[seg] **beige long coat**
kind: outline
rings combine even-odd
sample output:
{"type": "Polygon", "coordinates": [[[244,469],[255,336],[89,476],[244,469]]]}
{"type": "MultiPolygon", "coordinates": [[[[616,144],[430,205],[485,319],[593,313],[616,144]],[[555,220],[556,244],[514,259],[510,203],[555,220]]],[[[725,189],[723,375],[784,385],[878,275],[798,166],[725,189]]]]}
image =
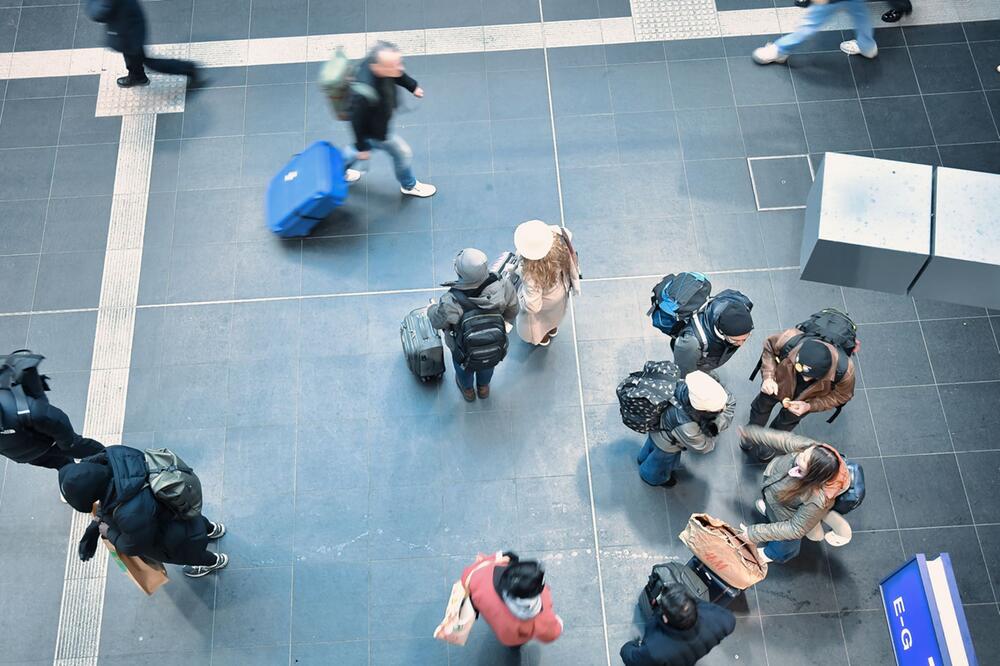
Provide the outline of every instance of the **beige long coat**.
{"type": "MultiPolygon", "coordinates": [[[[543,289],[528,279],[522,277],[517,292],[520,308],[516,322],[517,333],[524,341],[534,345],[539,344],[549,331],[558,327],[565,315],[568,303],[570,291],[580,294],[579,271],[575,256],[571,261],[571,274],[561,272],[554,284],[549,289],[543,289]]],[[[553,225],[553,229],[558,231],[559,227],[553,225]]]]}

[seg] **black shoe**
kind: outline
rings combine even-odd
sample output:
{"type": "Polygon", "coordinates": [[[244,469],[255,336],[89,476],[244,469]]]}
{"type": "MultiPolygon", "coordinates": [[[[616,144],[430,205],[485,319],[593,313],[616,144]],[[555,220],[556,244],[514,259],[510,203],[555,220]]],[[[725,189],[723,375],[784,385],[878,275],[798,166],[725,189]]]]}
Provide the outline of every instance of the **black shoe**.
{"type": "Polygon", "coordinates": [[[216,564],[203,566],[199,565],[195,566],[186,566],[183,571],[184,575],[193,578],[202,577],[221,569],[227,566],[229,559],[227,555],[223,553],[216,554],[216,564]]]}
{"type": "Polygon", "coordinates": [[[202,74],[200,69],[196,67],[190,71],[187,75],[188,80],[187,85],[188,88],[199,88],[205,86],[206,80],[202,74]]]}
{"type": "Polygon", "coordinates": [[[213,540],[219,539],[226,534],[226,526],[222,523],[213,523],[212,524],[210,520],[211,529],[208,533],[208,539],[213,540]]]}
{"type": "Polygon", "coordinates": [[[133,78],[130,76],[126,76],[117,78],[116,82],[119,87],[126,88],[149,85],[150,81],[147,76],[141,79],[133,78]]]}
{"type": "Polygon", "coordinates": [[[810,6],[811,4],[811,0],[794,0],[795,7],[796,6],[802,8],[806,8],[810,6]]]}
{"type": "Polygon", "coordinates": [[[669,488],[673,487],[678,483],[674,473],[672,471],[669,477],[664,483],[660,485],[669,488]]]}
{"type": "Polygon", "coordinates": [[[894,23],[900,21],[902,17],[910,14],[913,10],[908,10],[890,9],[881,16],[881,21],[888,23],[894,23]]]}

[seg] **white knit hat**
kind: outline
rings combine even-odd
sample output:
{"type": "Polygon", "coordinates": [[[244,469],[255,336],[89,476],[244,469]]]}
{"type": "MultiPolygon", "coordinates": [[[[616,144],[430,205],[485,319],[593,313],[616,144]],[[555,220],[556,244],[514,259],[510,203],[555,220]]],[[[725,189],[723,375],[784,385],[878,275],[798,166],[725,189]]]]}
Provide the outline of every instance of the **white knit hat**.
{"type": "Polygon", "coordinates": [[[693,371],[684,378],[689,390],[689,397],[691,404],[696,410],[708,412],[721,412],[727,404],[728,395],[724,387],[709,375],[701,371],[693,371]]]}
{"type": "Polygon", "coordinates": [[[548,254],[554,242],[554,237],[551,226],[540,220],[532,220],[521,223],[515,230],[514,239],[515,248],[520,256],[529,260],[541,260],[548,254]]]}

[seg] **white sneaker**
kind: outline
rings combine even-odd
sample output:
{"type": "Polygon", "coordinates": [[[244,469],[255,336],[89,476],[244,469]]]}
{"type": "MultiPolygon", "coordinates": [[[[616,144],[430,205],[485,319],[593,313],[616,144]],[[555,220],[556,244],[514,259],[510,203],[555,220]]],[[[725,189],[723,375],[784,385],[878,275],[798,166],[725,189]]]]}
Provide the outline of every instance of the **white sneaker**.
{"type": "Polygon", "coordinates": [[[786,63],[788,55],[782,55],[777,47],[774,43],[768,42],[765,46],[755,49],[752,54],[753,59],[757,64],[786,63]]]}
{"type": "Polygon", "coordinates": [[[761,515],[766,516],[766,507],[765,503],[763,499],[758,499],[755,503],[755,508],[761,515]]]}
{"type": "Polygon", "coordinates": [[[432,196],[436,193],[437,189],[435,186],[426,183],[422,183],[418,181],[412,188],[408,189],[401,187],[401,192],[407,195],[424,198],[432,196]]]}
{"type": "Polygon", "coordinates": [[[866,58],[871,59],[875,58],[878,54],[878,49],[876,45],[870,52],[863,52],[860,48],[856,40],[850,40],[840,43],[840,50],[846,54],[851,55],[860,55],[866,58]]]}
{"type": "Polygon", "coordinates": [[[360,180],[362,173],[358,170],[349,168],[345,170],[344,178],[347,183],[354,183],[360,180]]]}
{"type": "Polygon", "coordinates": [[[774,561],[766,555],[763,547],[757,547],[757,551],[760,561],[766,564],[772,562],[774,561]]]}

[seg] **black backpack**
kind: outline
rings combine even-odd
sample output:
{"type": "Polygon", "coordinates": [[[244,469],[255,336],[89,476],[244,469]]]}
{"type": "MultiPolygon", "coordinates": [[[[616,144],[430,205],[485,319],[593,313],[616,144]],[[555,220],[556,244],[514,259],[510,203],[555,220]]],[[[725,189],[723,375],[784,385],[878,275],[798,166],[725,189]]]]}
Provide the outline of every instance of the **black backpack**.
{"type": "MultiPolygon", "coordinates": [[[[842,380],[849,366],[849,358],[861,347],[856,335],[857,326],[848,315],[833,308],[826,308],[811,315],[809,319],[800,323],[796,327],[801,333],[791,337],[779,351],[779,359],[784,360],[793,349],[807,339],[819,339],[832,345],[840,351],[834,378],[834,385],[842,380]]],[[[759,360],[750,376],[751,382],[755,379],[762,366],[762,360],[759,360]]],[[[827,422],[831,423],[839,416],[843,406],[838,406],[827,422]]]]}
{"type": "Polygon", "coordinates": [[[44,392],[50,389],[47,381],[48,377],[38,373],[38,366],[45,356],[34,354],[28,349],[20,349],[0,358],[0,403],[2,407],[0,413],[16,414],[16,424],[5,423],[5,428],[18,426],[31,427],[31,419],[28,398],[45,399],[44,392]]]}
{"type": "Polygon", "coordinates": [[[641,433],[658,430],[661,415],[674,400],[674,391],[681,378],[679,368],[671,361],[647,361],[642,371],[633,372],[621,382],[616,391],[623,423],[632,430],[641,433]]]}
{"type": "Polygon", "coordinates": [[[508,348],[508,340],[505,320],[500,312],[480,309],[473,304],[470,299],[479,296],[486,287],[499,280],[498,276],[491,274],[479,287],[472,291],[465,291],[452,288],[450,292],[463,310],[463,314],[451,332],[455,345],[456,356],[461,367],[468,371],[482,370],[494,367],[505,358],[508,348]]]}

